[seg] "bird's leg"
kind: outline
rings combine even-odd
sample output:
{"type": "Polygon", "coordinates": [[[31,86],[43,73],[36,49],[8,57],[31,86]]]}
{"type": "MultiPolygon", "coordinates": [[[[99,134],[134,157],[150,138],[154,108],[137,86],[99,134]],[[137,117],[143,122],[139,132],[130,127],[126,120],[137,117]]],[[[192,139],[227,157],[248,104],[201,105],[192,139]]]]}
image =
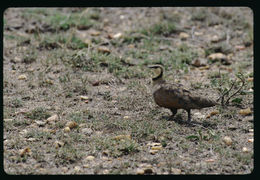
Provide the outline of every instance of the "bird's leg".
{"type": "Polygon", "coordinates": [[[172,113],[172,117],[174,117],[177,112],[177,110],[178,109],[172,108],[170,109],[172,113]]]}
{"type": "Polygon", "coordinates": [[[189,109],[186,110],[188,114],[188,121],[190,124],[191,120],[191,110],[189,109]]]}

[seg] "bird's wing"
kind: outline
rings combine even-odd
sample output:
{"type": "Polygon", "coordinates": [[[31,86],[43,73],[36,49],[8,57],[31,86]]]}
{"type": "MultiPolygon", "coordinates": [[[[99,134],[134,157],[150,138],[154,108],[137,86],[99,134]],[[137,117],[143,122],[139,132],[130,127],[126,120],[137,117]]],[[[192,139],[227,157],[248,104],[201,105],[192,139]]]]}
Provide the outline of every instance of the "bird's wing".
{"type": "Polygon", "coordinates": [[[163,88],[169,99],[169,101],[174,101],[172,100],[173,98],[175,103],[176,101],[176,106],[180,107],[178,108],[189,109],[199,109],[205,107],[209,107],[215,105],[215,102],[211,100],[210,100],[204,96],[201,95],[194,91],[190,91],[180,84],[170,84],[166,83],[168,84],[164,84],[163,88]]]}

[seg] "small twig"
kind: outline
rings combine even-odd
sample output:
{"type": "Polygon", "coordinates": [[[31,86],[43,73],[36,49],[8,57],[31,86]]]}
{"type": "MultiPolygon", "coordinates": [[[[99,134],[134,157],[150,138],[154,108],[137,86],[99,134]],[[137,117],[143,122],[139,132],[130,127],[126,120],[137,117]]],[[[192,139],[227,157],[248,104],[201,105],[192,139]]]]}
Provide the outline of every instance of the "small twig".
{"type": "Polygon", "coordinates": [[[221,97],[221,105],[223,106],[227,105],[227,100],[225,104],[224,101],[224,97],[229,94],[229,93],[233,88],[235,84],[236,81],[234,81],[231,85],[231,86],[228,91],[225,92],[221,97]]]}
{"type": "Polygon", "coordinates": [[[226,39],[226,44],[229,44],[230,38],[229,30],[227,30],[226,39]]]}
{"type": "Polygon", "coordinates": [[[236,95],[236,94],[240,92],[243,87],[245,83],[245,80],[238,76],[238,77],[242,82],[242,84],[240,88],[236,91],[227,99],[225,104],[228,104],[230,99],[236,95]]]}
{"type": "Polygon", "coordinates": [[[196,39],[195,38],[194,34],[195,26],[192,26],[191,34],[192,36],[192,40],[196,39]]]}

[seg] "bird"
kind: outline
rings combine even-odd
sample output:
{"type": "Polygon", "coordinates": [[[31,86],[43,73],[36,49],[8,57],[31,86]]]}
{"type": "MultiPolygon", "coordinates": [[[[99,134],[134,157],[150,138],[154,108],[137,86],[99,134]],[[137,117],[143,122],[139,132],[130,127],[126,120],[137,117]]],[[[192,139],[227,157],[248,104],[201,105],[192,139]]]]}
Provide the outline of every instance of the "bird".
{"type": "Polygon", "coordinates": [[[187,90],[187,89],[183,87],[183,85],[177,83],[171,84],[166,82],[163,78],[164,69],[162,65],[156,64],[152,64],[154,65],[148,65],[148,68],[154,69],[156,74],[158,74],[156,76],[152,78],[152,89],[153,97],[155,102],[158,106],[170,109],[172,113],[172,118],[176,114],[178,109],[183,109],[187,111],[188,115],[188,123],[192,122],[191,121],[191,109],[200,109],[214,106],[219,104],[216,101],[206,98],[206,96],[203,96],[194,91],[187,90]]]}

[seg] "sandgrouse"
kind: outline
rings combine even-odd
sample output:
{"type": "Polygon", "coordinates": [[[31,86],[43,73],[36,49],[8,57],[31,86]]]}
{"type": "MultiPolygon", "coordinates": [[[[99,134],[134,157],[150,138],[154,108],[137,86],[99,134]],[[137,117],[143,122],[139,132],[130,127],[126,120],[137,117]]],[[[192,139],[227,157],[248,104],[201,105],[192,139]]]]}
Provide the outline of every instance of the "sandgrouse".
{"type": "Polygon", "coordinates": [[[166,82],[163,78],[163,68],[161,65],[155,64],[157,65],[150,65],[147,67],[155,69],[158,75],[157,76],[152,78],[153,82],[153,95],[155,103],[161,107],[162,107],[170,109],[172,113],[172,117],[176,114],[178,109],[183,109],[187,111],[188,115],[188,122],[192,121],[191,120],[191,109],[200,109],[217,105],[218,103],[205,97],[202,97],[194,92],[184,89],[181,84],[172,84],[166,83],[166,82]]]}

